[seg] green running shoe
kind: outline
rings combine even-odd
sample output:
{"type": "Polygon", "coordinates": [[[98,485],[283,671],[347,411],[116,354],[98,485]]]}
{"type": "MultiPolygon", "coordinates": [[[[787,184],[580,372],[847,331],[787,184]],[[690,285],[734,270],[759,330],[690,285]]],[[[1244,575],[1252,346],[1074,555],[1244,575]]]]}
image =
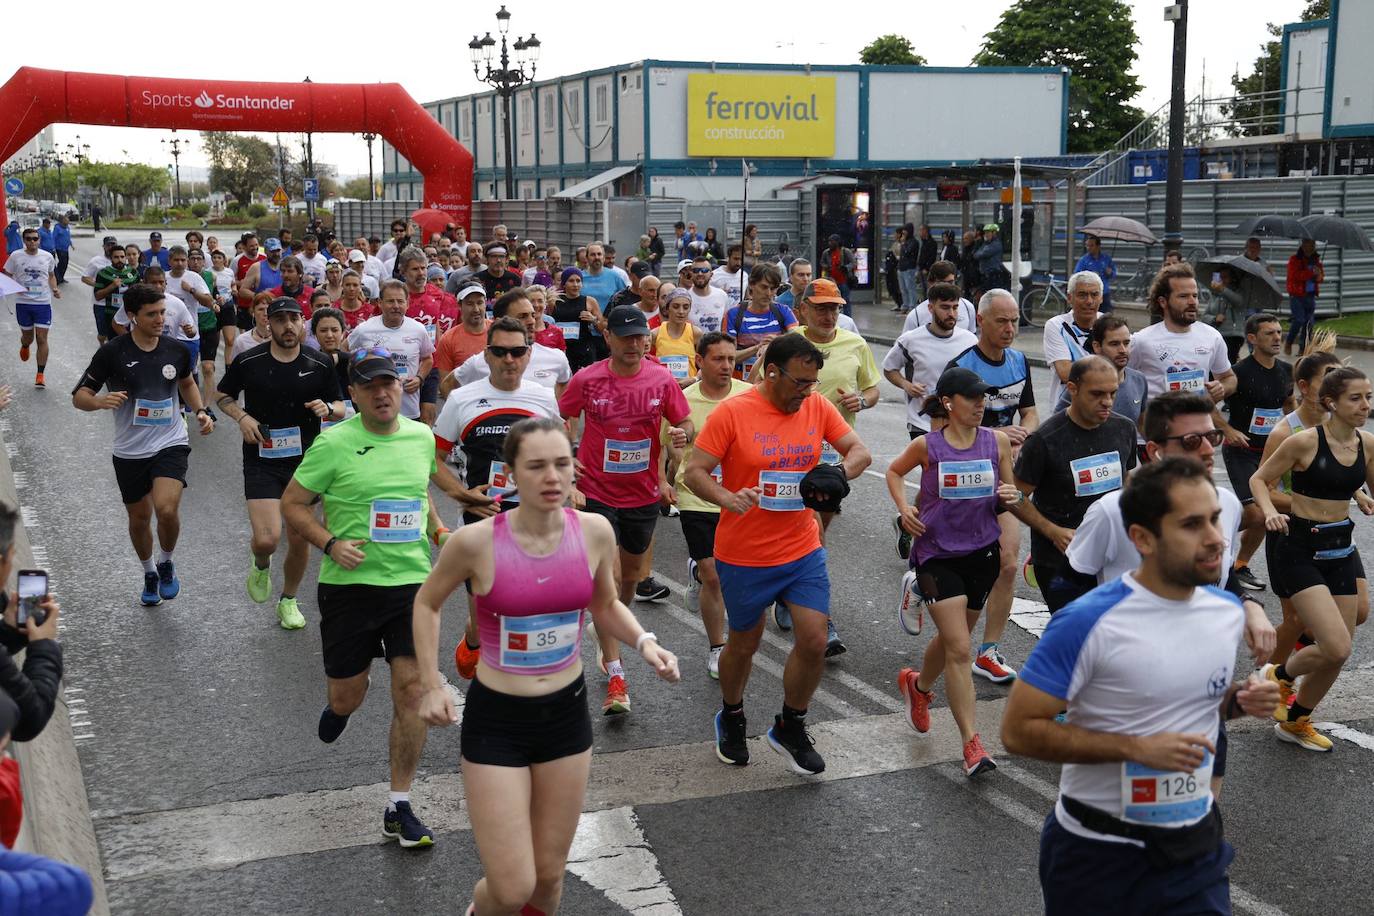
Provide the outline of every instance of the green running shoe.
{"type": "Polygon", "coordinates": [[[250,570],[246,583],[246,589],[250,598],[257,603],[262,604],[269,600],[272,589],[270,564],[266,569],[259,569],[250,552],[250,570]]]}
{"type": "Polygon", "coordinates": [[[298,607],[297,600],[293,598],[281,597],[277,604],[277,613],[280,625],[283,629],[294,630],[303,628],[306,622],[298,607]]]}

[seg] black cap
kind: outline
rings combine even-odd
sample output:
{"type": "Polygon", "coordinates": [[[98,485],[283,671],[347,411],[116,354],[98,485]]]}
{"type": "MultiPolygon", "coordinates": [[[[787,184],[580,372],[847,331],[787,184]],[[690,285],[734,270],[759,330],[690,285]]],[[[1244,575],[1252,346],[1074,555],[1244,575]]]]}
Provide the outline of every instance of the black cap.
{"type": "Polygon", "coordinates": [[[116,237],[112,236],[105,236],[102,240],[102,246],[107,247],[118,245],[118,241],[116,237]]]}
{"type": "Polygon", "coordinates": [[[635,305],[615,307],[607,314],[607,331],[619,337],[639,335],[647,335],[651,334],[645,314],[635,305]]]}
{"type": "Polygon", "coordinates": [[[649,276],[652,272],[651,266],[645,261],[637,261],[629,268],[629,273],[637,277],[642,278],[649,276]]]}
{"type": "Polygon", "coordinates": [[[267,311],[268,318],[280,313],[291,312],[299,314],[303,314],[303,309],[299,302],[294,299],[289,297],[282,296],[274,299],[268,304],[267,311]]]}
{"type": "Polygon", "coordinates": [[[943,397],[956,395],[963,395],[967,397],[982,397],[992,387],[983,381],[977,373],[969,369],[955,366],[944,371],[937,382],[935,393],[937,397],[943,397]]]}
{"type": "Polygon", "coordinates": [[[155,240],[161,241],[162,237],[161,233],[156,231],[152,231],[149,236],[150,241],[155,240]]]}
{"type": "Polygon", "coordinates": [[[350,379],[354,382],[366,382],[378,378],[387,377],[400,379],[400,375],[393,360],[389,357],[373,353],[369,353],[353,361],[350,367],[350,379]]]}

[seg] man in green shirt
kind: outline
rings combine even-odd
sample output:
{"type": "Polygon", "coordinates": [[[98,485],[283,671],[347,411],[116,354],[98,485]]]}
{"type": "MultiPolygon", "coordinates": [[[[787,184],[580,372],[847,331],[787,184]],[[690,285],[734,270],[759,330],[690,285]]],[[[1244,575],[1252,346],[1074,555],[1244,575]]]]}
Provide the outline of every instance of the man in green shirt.
{"type": "Polygon", "coordinates": [[[115,336],[112,326],[113,317],[123,306],[123,297],[129,286],[139,281],[136,269],[128,264],[125,250],[116,245],[110,249],[110,264],[97,272],[94,284],[93,298],[101,310],[98,314],[98,339],[102,344],[115,336]]]}
{"type": "Polygon", "coordinates": [[[435,438],[428,426],[400,415],[402,387],[396,365],[384,349],[358,352],[351,366],[349,393],[358,414],[323,431],[309,447],[282,497],[282,512],[288,524],[324,553],[319,576],[318,599],[328,702],[320,717],[317,734],[326,744],[337,740],[367,693],[372,659],[384,656],[391,668],[393,718],[390,734],[390,797],[383,821],[383,833],[407,848],[432,845],[433,834],[410,809],[409,792],[428,729],[418,715],[420,676],[415,657],[411,622],[415,594],[431,570],[430,547],[425,536],[430,481],[478,514],[489,514],[491,500],[464,487],[445,466],[436,464],[435,438]],[[311,503],[321,495],[328,529],[317,520],[311,503]]]}

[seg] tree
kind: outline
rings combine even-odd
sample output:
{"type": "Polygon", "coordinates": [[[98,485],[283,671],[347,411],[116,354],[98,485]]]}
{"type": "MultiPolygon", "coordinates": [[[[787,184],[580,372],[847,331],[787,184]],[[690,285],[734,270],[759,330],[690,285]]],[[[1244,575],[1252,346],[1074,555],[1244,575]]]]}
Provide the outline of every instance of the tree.
{"type": "Polygon", "coordinates": [[[862,64],[873,65],[906,65],[923,66],[927,63],[924,57],[916,53],[910,40],[902,36],[890,33],[876,38],[861,50],[859,57],[862,64]]]}
{"type": "Polygon", "coordinates": [[[253,135],[212,132],[203,132],[201,136],[204,149],[211,162],[210,185],[213,190],[225,192],[244,204],[252,200],[253,193],[268,193],[275,188],[278,171],[276,153],[273,146],[253,135]]]}
{"type": "Polygon", "coordinates": [[[1122,0],[1016,0],[1002,15],[996,27],[987,34],[973,62],[975,66],[1049,66],[1070,68],[1068,152],[1096,152],[1109,148],[1143,119],[1144,113],[1131,103],[1142,90],[1139,81],[1130,71],[1138,56],[1135,49],[1138,40],[1129,6],[1122,0]]]}
{"type": "MultiPolygon", "coordinates": [[[[1227,128],[1231,136],[1251,136],[1282,132],[1281,125],[1275,124],[1280,108],[1278,97],[1282,79],[1281,26],[1269,22],[1265,28],[1273,38],[1263,45],[1251,72],[1243,78],[1238,72],[1231,77],[1231,84],[1237,96],[1252,96],[1262,93],[1270,94],[1261,98],[1240,100],[1222,106],[1222,113],[1235,121],[1227,128]]],[[[1301,21],[1312,21],[1329,17],[1331,0],[1309,0],[1300,16],[1301,21]]],[[[1295,107],[1290,97],[1287,108],[1295,107]]]]}
{"type": "Polygon", "coordinates": [[[356,177],[344,183],[340,191],[341,197],[363,200],[371,200],[371,193],[368,177],[356,177]]]}

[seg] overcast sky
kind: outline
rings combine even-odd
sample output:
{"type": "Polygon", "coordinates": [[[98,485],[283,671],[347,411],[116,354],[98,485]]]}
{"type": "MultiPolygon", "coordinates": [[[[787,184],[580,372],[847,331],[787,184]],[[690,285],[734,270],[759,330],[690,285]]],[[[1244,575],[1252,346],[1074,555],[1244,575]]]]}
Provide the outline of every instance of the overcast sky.
{"type": "MultiPolygon", "coordinates": [[[[473,75],[466,45],[473,33],[495,32],[497,2],[436,3],[402,7],[353,1],[325,6],[305,24],[291,11],[283,18],[302,25],[292,36],[279,36],[271,20],[235,15],[233,7],[215,8],[228,19],[181,29],[167,23],[186,43],[112,40],[107,25],[115,7],[90,0],[65,0],[58,15],[68,25],[44,41],[10,41],[3,65],[63,68],[162,77],[337,82],[398,81],[420,102],[478,91],[483,87],[473,75]],[[331,32],[331,14],[348,35],[331,32]],[[355,17],[353,8],[373,10],[355,17]]],[[[643,59],[832,64],[856,63],[859,50],[877,35],[893,31],[908,36],[932,66],[966,66],[1008,3],[1003,0],[958,0],[954,3],[862,4],[857,9],[818,0],[769,3],[646,4],[641,27],[635,28],[637,4],[589,4],[547,0],[512,0],[511,38],[534,31],[544,44],[537,76],[546,78],[643,59]],[[720,12],[718,20],[695,26],[698,10],[720,12]],[[881,21],[862,14],[898,8],[881,21]]],[[[1296,21],[1304,0],[1193,0],[1190,10],[1187,92],[1197,94],[1205,70],[1209,97],[1224,93],[1238,64],[1247,71],[1266,36],[1265,23],[1296,21]]],[[[1130,0],[1140,41],[1135,71],[1145,88],[1137,102],[1147,113],[1168,100],[1173,25],[1163,21],[1164,0],[1130,0]]],[[[55,130],[59,148],[79,135],[96,159],[171,163],[158,141],[172,134],[159,130],[60,125],[55,130]]],[[[335,163],[342,173],[367,173],[366,145],[354,135],[325,135],[315,136],[315,161],[335,163]]],[[[206,164],[194,134],[181,165],[206,164]]],[[[170,6],[168,16],[196,8],[170,6]]]]}

